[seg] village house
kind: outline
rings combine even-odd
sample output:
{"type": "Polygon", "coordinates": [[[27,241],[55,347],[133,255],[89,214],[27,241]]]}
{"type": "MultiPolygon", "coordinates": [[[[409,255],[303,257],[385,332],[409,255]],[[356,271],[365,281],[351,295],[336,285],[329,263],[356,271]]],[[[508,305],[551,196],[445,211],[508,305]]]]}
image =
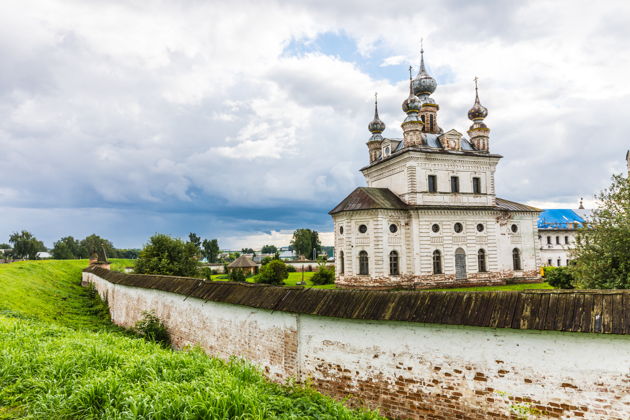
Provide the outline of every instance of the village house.
{"type": "Polygon", "coordinates": [[[494,176],[496,167],[502,157],[490,151],[490,130],[483,121],[489,113],[480,101],[475,77],[475,102],[467,114],[472,123],[467,132],[468,138],[452,128],[445,132],[438,124],[439,105],[431,96],[437,88],[437,81],[427,73],[422,50],[419,74],[412,80],[410,68],[409,95],[401,105],[406,117],[402,123],[403,139],[382,137],[386,125],[380,120],[376,100],[374,118],[367,127],[372,134],[367,143],[369,163],[361,169],[368,186],[356,189],[329,213],[333,216],[337,274],[336,284],[341,287],[416,288],[464,285],[503,284],[507,281],[535,281],[539,279],[540,253],[537,224],[539,209],[496,197],[494,176]]]}

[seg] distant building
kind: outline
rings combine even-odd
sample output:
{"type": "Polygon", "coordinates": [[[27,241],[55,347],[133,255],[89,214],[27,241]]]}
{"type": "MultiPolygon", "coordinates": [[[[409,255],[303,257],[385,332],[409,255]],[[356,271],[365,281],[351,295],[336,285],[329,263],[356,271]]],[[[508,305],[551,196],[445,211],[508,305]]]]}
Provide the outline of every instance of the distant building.
{"type": "Polygon", "coordinates": [[[36,258],[39,259],[48,259],[52,258],[52,255],[48,252],[39,252],[36,254],[36,258]]]}
{"type": "Polygon", "coordinates": [[[246,274],[256,274],[258,265],[247,255],[241,255],[234,261],[228,265],[228,270],[230,271],[234,269],[240,269],[246,274]]]}
{"type": "Polygon", "coordinates": [[[535,208],[496,197],[494,175],[501,156],[490,152],[490,130],[483,121],[489,112],[481,105],[477,89],[474,103],[467,115],[472,122],[467,137],[453,129],[445,131],[438,124],[439,104],[430,96],[436,89],[438,82],[427,73],[422,54],[420,71],[412,81],[410,74],[410,92],[402,107],[407,116],[402,123],[403,139],[383,138],[385,124],[380,120],[376,102],[374,120],[367,126],[372,135],[367,143],[369,163],[361,169],[368,186],[357,188],[330,212],[334,221],[337,285],[349,287],[403,287],[420,288],[461,285],[502,284],[509,279],[532,281],[539,278],[540,249],[536,224],[540,210],[535,208]]]}
{"type": "Polygon", "coordinates": [[[570,262],[572,257],[571,252],[575,247],[578,229],[584,227],[590,218],[591,210],[584,209],[581,201],[579,209],[548,209],[543,211],[540,215],[537,223],[540,241],[542,263],[546,266],[567,266],[570,262]]]}

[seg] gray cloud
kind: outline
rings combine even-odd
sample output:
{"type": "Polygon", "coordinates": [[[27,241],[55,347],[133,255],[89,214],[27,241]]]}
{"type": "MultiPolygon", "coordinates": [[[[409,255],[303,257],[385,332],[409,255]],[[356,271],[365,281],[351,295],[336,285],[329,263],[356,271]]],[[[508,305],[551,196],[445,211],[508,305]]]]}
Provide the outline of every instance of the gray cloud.
{"type": "Polygon", "coordinates": [[[482,102],[490,109],[491,149],[505,156],[496,175],[499,194],[515,200],[574,205],[578,196],[590,196],[607,184],[611,172],[621,172],[630,124],[625,115],[630,105],[630,57],[622,53],[630,39],[629,9],[625,2],[611,2],[594,9],[585,2],[429,2],[411,11],[408,2],[375,2],[225,3],[217,2],[93,3],[48,1],[25,3],[11,0],[0,5],[0,154],[0,202],[8,215],[0,227],[0,239],[30,224],[24,214],[44,220],[53,214],[56,222],[31,225],[52,241],[74,225],[87,235],[98,214],[112,221],[104,235],[139,245],[150,233],[163,230],[182,235],[193,229],[230,238],[249,232],[291,229],[303,224],[329,229],[327,210],[363,180],[357,170],[366,163],[367,122],[371,119],[373,91],[379,90],[381,113],[390,136],[400,136],[401,103],[405,96],[404,66],[417,63],[418,38],[424,36],[430,70],[445,81],[434,94],[441,106],[440,125],[464,132],[469,124],[465,113],[472,103],[472,76],[480,76],[482,102]],[[393,84],[340,57],[314,53],[293,57],[282,52],[291,41],[307,42],[324,33],[346,33],[367,58],[376,46],[402,58],[400,81],[393,84]]]}

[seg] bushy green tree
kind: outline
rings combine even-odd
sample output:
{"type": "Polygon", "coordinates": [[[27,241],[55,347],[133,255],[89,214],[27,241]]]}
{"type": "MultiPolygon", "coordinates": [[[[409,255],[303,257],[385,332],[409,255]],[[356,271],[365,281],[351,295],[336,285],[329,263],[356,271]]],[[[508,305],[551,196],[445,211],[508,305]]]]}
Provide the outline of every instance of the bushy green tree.
{"type": "Polygon", "coordinates": [[[286,264],[280,260],[273,260],[261,267],[261,268],[256,281],[260,283],[281,285],[285,282],[283,281],[288,278],[288,273],[286,264]]]}
{"type": "Polygon", "coordinates": [[[264,254],[274,254],[278,252],[278,250],[276,246],[274,245],[264,245],[261,250],[261,253],[264,254]]]}
{"type": "Polygon", "coordinates": [[[51,252],[54,259],[76,259],[81,257],[81,256],[86,253],[82,251],[80,242],[71,236],[67,236],[62,238],[54,243],[54,246],[51,252]]]}
{"type": "Polygon", "coordinates": [[[568,267],[545,267],[544,271],[545,275],[545,281],[553,287],[563,289],[574,289],[573,283],[574,279],[570,272],[568,267]]]}
{"type": "Polygon", "coordinates": [[[318,285],[322,285],[333,284],[335,280],[335,272],[333,267],[328,267],[324,259],[319,263],[318,268],[311,279],[312,283],[318,285]]]}
{"type": "Polygon", "coordinates": [[[238,268],[234,268],[236,269],[231,269],[228,274],[228,277],[230,281],[241,282],[245,282],[246,278],[245,274],[242,269],[238,268]]]}
{"type": "Polygon", "coordinates": [[[179,276],[193,276],[197,274],[198,267],[197,250],[194,244],[177,239],[164,234],[156,234],[150,238],[149,243],[143,248],[135,265],[134,272],[141,274],[157,274],[179,276]]]}
{"type": "Polygon", "coordinates": [[[115,249],[111,241],[102,238],[96,234],[92,234],[83,239],[80,243],[81,247],[81,255],[77,256],[80,258],[86,258],[91,257],[94,253],[98,253],[103,250],[106,252],[107,257],[116,257],[115,249]]]}
{"type": "Polygon", "coordinates": [[[190,232],[189,235],[189,242],[193,244],[197,250],[197,255],[201,256],[202,255],[202,251],[201,247],[202,243],[201,237],[199,237],[196,233],[190,232]]]}
{"type": "Polygon", "coordinates": [[[43,243],[33,236],[30,232],[24,230],[22,231],[13,233],[9,239],[9,243],[12,244],[12,255],[14,258],[37,259],[37,252],[46,251],[46,248],[43,243]]]}
{"type": "Polygon", "coordinates": [[[206,239],[202,241],[203,251],[205,257],[209,263],[217,263],[218,257],[220,250],[217,239],[208,240],[206,239]]]}
{"type": "Polygon", "coordinates": [[[318,236],[318,232],[310,229],[297,229],[294,233],[291,243],[291,247],[295,250],[298,255],[301,255],[309,259],[314,257],[313,250],[316,250],[315,257],[321,251],[321,244],[318,236]]]}
{"type": "Polygon", "coordinates": [[[578,233],[576,247],[572,254],[573,259],[570,271],[574,278],[576,286],[583,288],[612,289],[625,289],[630,288],[630,179],[619,175],[614,175],[611,186],[600,193],[597,197],[599,204],[587,226],[578,233]]]}
{"type": "Polygon", "coordinates": [[[246,254],[255,254],[255,251],[251,248],[242,248],[241,253],[246,254]]]}

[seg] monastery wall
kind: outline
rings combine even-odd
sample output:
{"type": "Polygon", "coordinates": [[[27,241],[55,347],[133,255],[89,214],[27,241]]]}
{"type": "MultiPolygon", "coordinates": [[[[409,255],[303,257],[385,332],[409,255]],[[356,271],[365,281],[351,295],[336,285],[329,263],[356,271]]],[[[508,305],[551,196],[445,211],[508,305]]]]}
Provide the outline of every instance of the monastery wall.
{"type": "Polygon", "coordinates": [[[301,383],[307,381],[320,391],[338,398],[348,398],[349,403],[377,408],[385,415],[397,418],[434,419],[561,418],[630,419],[630,307],[630,293],[588,293],[580,301],[578,292],[488,294],[457,293],[351,291],[306,289],[227,283],[205,283],[197,279],[122,274],[92,267],[83,273],[83,284],[91,283],[108,303],[113,322],[129,328],[142,318],[144,311],[153,311],[166,325],[177,348],[198,344],[209,354],[225,358],[236,356],[245,358],[260,366],[271,379],[278,381],[294,378],[301,383]],[[578,301],[585,304],[590,297],[583,314],[572,310],[578,301]],[[573,303],[556,308],[552,301],[573,303]],[[558,329],[589,332],[562,332],[553,330],[558,329]],[[548,315],[553,307],[556,316],[548,315]]]}

